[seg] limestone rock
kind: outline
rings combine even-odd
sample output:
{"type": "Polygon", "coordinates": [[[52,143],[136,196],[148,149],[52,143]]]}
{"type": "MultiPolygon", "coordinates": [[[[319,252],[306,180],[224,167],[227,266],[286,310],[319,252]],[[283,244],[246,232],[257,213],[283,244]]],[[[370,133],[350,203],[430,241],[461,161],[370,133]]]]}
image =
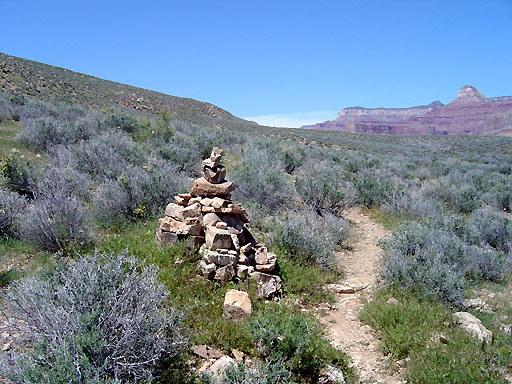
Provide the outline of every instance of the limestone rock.
{"type": "Polygon", "coordinates": [[[160,219],[159,220],[159,225],[158,227],[159,231],[168,232],[172,232],[177,235],[188,235],[199,236],[201,233],[202,227],[200,223],[188,225],[186,222],[178,221],[170,217],[165,217],[160,219]]]}
{"type": "Polygon", "coordinates": [[[246,253],[247,253],[252,250],[253,246],[252,243],[248,243],[246,244],[240,248],[240,252],[245,254],[246,253]]]}
{"type": "Polygon", "coordinates": [[[490,343],[492,340],[492,332],[486,328],[478,318],[471,314],[467,312],[458,312],[453,314],[453,319],[458,326],[466,331],[471,334],[482,342],[490,343]]]}
{"type": "Polygon", "coordinates": [[[233,357],[234,357],[237,362],[242,362],[244,358],[245,354],[242,352],[236,349],[233,349],[232,352],[233,357]]]}
{"type": "Polygon", "coordinates": [[[203,177],[200,178],[195,180],[193,184],[192,188],[190,192],[192,196],[219,196],[226,195],[234,191],[234,186],[232,182],[226,181],[222,183],[216,184],[210,183],[203,177]]]}
{"type": "Polygon", "coordinates": [[[181,210],[178,214],[178,218],[182,219],[180,220],[185,220],[189,218],[193,218],[200,219],[202,214],[201,211],[201,205],[198,203],[190,204],[189,202],[189,205],[181,210]]]}
{"type": "Polygon", "coordinates": [[[209,226],[205,230],[205,238],[207,246],[212,250],[223,249],[230,249],[232,246],[232,241],[231,234],[227,230],[209,226]]]}
{"type": "Polygon", "coordinates": [[[184,208],[184,207],[174,203],[169,203],[166,208],[165,211],[165,215],[173,218],[178,219],[179,217],[179,215],[184,208]]]}
{"type": "Polygon", "coordinates": [[[318,383],[321,384],[345,384],[345,380],[343,372],[338,368],[334,366],[330,365],[327,365],[322,371],[319,378],[318,383]]]}
{"type": "Polygon", "coordinates": [[[192,352],[196,355],[202,358],[207,359],[219,359],[223,357],[224,355],[222,352],[206,345],[196,345],[191,347],[192,352]]]}
{"type": "Polygon", "coordinates": [[[186,199],[178,195],[179,196],[174,196],[175,201],[180,205],[183,206],[187,206],[188,204],[188,199],[186,199]]]}
{"type": "Polygon", "coordinates": [[[252,307],[250,297],[246,292],[231,289],[226,292],[224,303],[224,316],[230,319],[239,319],[249,317],[251,314],[252,307]]]}
{"type": "Polygon", "coordinates": [[[234,264],[236,261],[236,256],[228,254],[222,254],[211,250],[207,253],[206,257],[209,262],[219,266],[225,266],[230,264],[234,264]]]}
{"type": "Polygon", "coordinates": [[[223,356],[214,363],[207,369],[207,373],[211,374],[219,383],[220,381],[223,373],[226,369],[228,367],[231,365],[235,364],[235,361],[231,358],[227,356],[223,356]]]}
{"type": "Polygon", "coordinates": [[[266,299],[270,298],[275,295],[280,291],[281,287],[281,278],[278,276],[271,275],[259,272],[253,272],[252,276],[257,285],[258,298],[262,299],[266,299]]]}
{"type": "Polygon", "coordinates": [[[216,272],[215,279],[219,280],[221,282],[227,282],[231,280],[235,275],[235,269],[232,263],[223,267],[217,269],[216,272]]]}
{"type": "Polygon", "coordinates": [[[210,226],[214,226],[219,222],[221,222],[221,220],[219,216],[217,214],[213,213],[208,213],[203,216],[203,224],[205,227],[210,226]]]}

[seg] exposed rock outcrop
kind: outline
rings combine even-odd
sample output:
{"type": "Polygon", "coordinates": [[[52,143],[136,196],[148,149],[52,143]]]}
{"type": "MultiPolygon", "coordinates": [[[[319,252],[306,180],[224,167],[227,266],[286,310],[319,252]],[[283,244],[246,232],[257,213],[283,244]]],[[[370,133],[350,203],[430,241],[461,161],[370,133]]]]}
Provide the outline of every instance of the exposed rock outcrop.
{"type": "Polygon", "coordinates": [[[457,98],[453,101],[446,105],[438,101],[425,106],[392,109],[378,108],[371,109],[359,107],[346,108],[339,112],[337,119],[303,127],[324,130],[331,130],[344,132],[386,134],[467,134],[512,135],[512,97],[487,98],[472,86],[464,86],[459,90],[457,98]]]}

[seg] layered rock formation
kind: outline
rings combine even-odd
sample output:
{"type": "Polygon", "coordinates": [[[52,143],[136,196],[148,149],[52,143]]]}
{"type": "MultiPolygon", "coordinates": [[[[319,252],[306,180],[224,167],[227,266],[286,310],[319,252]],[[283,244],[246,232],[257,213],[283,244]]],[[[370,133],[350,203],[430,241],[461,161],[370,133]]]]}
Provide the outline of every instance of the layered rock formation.
{"type": "Polygon", "coordinates": [[[265,244],[257,243],[245,225],[249,221],[241,204],[232,202],[231,194],[236,187],[226,179],[226,168],[220,163],[222,156],[222,150],[216,147],[212,151],[210,157],[202,162],[202,170],[203,176],[195,180],[189,194],[182,194],[175,196],[176,203],[168,203],[164,217],[160,219],[156,235],[158,242],[162,245],[174,244],[183,239],[189,239],[192,245],[201,247],[200,252],[203,257],[199,265],[199,270],[205,277],[225,282],[235,279],[243,280],[252,275],[257,285],[258,296],[263,299],[270,298],[280,291],[282,279],[272,274],[276,266],[277,259],[275,254],[269,252],[265,244]]]}
{"type": "Polygon", "coordinates": [[[512,135],[512,97],[487,98],[472,86],[464,86],[459,91],[457,98],[449,104],[445,105],[438,101],[432,103],[426,106],[392,109],[380,108],[370,109],[357,107],[342,109],[335,120],[302,127],[316,129],[360,133],[391,134],[467,134],[512,135]]]}

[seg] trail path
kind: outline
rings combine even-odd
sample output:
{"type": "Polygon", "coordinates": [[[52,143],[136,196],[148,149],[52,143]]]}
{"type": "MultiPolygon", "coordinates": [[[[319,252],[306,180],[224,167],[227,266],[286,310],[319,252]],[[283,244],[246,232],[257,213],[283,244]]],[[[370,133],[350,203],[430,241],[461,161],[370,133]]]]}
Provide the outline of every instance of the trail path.
{"type": "Polygon", "coordinates": [[[343,266],[345,273],[345,279],[339,283],[338,292],[342,287],[365,288],[355,293],[338,293],[338,302],[335,309],[327,312],[326,316],[321,317],[320,321],[328,327],[328,332],[337,346],[351,357],[353,366],[358,372],[362,383],[381,383],[394,384],[403,383],[398,374],[391,372],[388,361],[379,350],[378,345],[379,341],[377,333],[370,327],[360,321],[358,315],[363,306],[363,299],[370,300],[377,283],[377,270],[381,249],[377,245],[378,241],[390,233],[381,225],[372,220],[358,209],[350,209],[344,213],[344,217],[352,222],[355,233],[355,238],[352,250],[338,253],[340,262],[343,266]]]}

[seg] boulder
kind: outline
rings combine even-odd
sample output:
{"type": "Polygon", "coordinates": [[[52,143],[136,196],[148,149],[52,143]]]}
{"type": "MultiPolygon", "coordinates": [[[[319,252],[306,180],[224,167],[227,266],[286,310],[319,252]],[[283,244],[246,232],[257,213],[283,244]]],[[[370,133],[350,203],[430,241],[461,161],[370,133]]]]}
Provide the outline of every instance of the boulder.
{"type": "Polygon", "coordinates": [[[223,309],[224,309],[224,316],[229,319],[233,319],[233,320],[245,318],[250,316],[252,308],[251,303],[250,296],[245,292],[231,289],[226,292],[223,309]]]}
{"type": "Polygon", "coordinates": [[[271,275],[259,272],[253,272],[252,276],[257,285],[258,299],[266,299],[270,298],[275,295],[280,291],[281,287],[281,278],[278,276],[271,275]]]}
{"type": "Polygon", "coordinates": [[[227,282],[231,280],[235,275],[235,269],[232,263],[216,270],[215,279],[219,280],[221,282],[227,282]]]}
{"type": "Polygon", "coordinates": [[[235,364],[235,360],[234,360],[230,357],[227,356],[223,356],[212,364],[206,371],[208,373],[217,381],[215,382],[220,382],[221,379],[223,375],[223,373],[226,369],[228,367],[235,364]]]}
{"type": "Polygon", "coordinates": [[[207,261],[216,265],[223,266],[236,263],[236,256],[228,254],[222,254],[211,250],[207,253],[206,257],[207,261]]]}
{"type": "Polygon", "coordinates": [[[156,239],[160,246],[164,246],[173,245],[177,243],[179,239],[178,240],[178,236],[174,233],[161,231],[159,229],[156,233],[156,239]]]}
{"type": "Polygon", "coordinates": [[[214,184],[209,182],[203,177],[195,180],[191,189],[190,193],[194,196],[219,196],[226,195],[234,191],[235,188],[232,182],[227,181],[218,184],[214,184]]]}
{"type": "Polygon", "coordinates": [[[491,331],[486,328],[478,318],[471,314],[467,312],[458,312],[453,314],[453,319],[456,324],[462,329],[466,331],[478,339],[482,342],[491,343],[493,335],[491,331]]]}
{"type": "Polygon", "coordinates": [[[207,246],[212,250],[223,249],[230,249],[232,246],[232,241],[231,234],[226,230],[210,226],[205,228],[205,238],[207,246]]]}

